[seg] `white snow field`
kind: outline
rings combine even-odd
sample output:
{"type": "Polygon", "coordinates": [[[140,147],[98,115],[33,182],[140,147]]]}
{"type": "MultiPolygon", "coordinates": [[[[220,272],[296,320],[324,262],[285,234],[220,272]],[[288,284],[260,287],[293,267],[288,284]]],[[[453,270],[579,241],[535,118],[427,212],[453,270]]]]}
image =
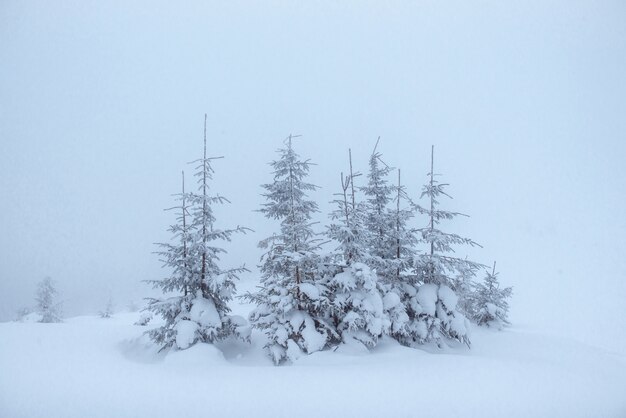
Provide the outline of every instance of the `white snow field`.
{"type": "Polygon", "coordinates": [[[87,316],[71,318],[60,324],[22,323],[14,322],[0,323],[0,418],[30,417],[442,417],[626,417],[626,355],[513,327],[500,332],[473,328],[473,349],[459,348],[441,350],[406,348],[386,339],[371,353],[363,353],[347,349],[312,354],[291,365],[277,367],[263,354],[261,335],[254,333],[252,345],[235,342],[214,346],[199,344],[187,350],[158,354],[141,333],[147,328],[133,325],[140,313],[119,313],[109,319],[87,316]]]}

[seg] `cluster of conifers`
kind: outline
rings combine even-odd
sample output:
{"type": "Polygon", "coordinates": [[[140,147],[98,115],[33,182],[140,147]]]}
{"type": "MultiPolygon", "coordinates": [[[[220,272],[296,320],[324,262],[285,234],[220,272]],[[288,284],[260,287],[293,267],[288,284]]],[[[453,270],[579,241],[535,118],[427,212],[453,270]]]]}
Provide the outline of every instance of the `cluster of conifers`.
{"type": "Polygon", "coordinates": [[[230,314],[229,303],[235,295],[235,283],[244,267],[224,269],[219,266],[220,240],[230,240],[235,233],[246,233],[247,228],[218,229],[211,205],[228,202],[224,197],[210,195],[208,185],[214,173],[206,153],[206,120],[205,116],[204,156],[198,162],[199,191],[181,191],[176,223],[169,228],[174,237],[170,243],[160,244],[162,260],[171,273],[166,279],[150,281],[153,286],[162,290],[165,297],[149,299],[148,310],[164,318],[163,325],[147,332],[162,347],[184,349],[198,342],[211,342],[235,336],[249,341],[251,329],[261,330],[267,340],[265,347],[276,364],[295,360],[300,356],[344,344],[363,349],[374,347],[382,336],[387,335],[406,345],[463,343],[469,346],[469,323],[500,326],[506,323],[511,288],[499,289],[495,266],[482,283],[475,280],[484,265],[454,256],[453,247],[457,245],[477,245],[473,240],[439,230],[440,222],[452,219],[461,214],[439,209],[439,198],[448,196],[434,171],[434,160],[431,153],[431,170],[420,197],[427,204],[423,207],[412,200],[401,183],[399,170],[396,184],[388,181],[393,169],[384,163],[376,147],[370,157],[366,183],[357,184],[358,173],[353,172],[351,155],[348,174],[341,174],[341,189],[325,233],[316,233],[312,227],[312,217],[319,207],[307,195],[317,187],[306,182],[311,162],[300,158],[294,150],[291,136],[286,139],[277,159],[272,162],[273,182],[263,185],[265,201],[259,211],[279,224],[277,231],[258,245],[266,250],[260,266],[261,279],[258,291],[239,296],[255,306],[247,320],[230,314]],[[419,229],[412,226],[420,216],[426,226],[419,229]],[[336,244],[330,251],[321,243],[329,241],[336,244]]]}

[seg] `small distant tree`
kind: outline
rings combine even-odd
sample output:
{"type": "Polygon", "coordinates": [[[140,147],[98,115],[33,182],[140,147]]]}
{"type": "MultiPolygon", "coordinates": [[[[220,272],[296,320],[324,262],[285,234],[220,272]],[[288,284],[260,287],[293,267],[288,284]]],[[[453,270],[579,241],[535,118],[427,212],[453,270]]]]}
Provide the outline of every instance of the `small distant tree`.
{"type": "Polygon", "coordinates": [[[251,325],[264,333],[268,340],[265,347],[276,365],[296,359],[304,353],[308,354],[325,348],[332,337],[333,329],[326,321],[325,314],[328,308],[327,289],[320,279],[320,257],[318,253],[320,240],[313,230],[312,214],[318,211],[318,205],[306,195],[318,187],[306,181],[311,164],[308,160],[302,160],[294,150],[292,142],[294,136],[290,135],[285,142],[285,147],[278,150],[279,158],[271,163],[274,177],[273,182],[262,186],[265,190],[264,196],[267,201],[260,210],[266,217],[280,222],[280,228],[278,232],[260,242],[259,246],[268,250],[261,258],[261,285],[259,291],[244,295],[245,299],[257,305],[250,315],[251,325]]]}
{"type": "Polygon", "coordinates": [[[54,282],[50,277],[46,277],[38,284],[36,296],[37,311],[41,316],[40,322],[46,323],[62,322],[61,303],[57,301],[58,295],[54,282]]]}
{"type": "Polygon", "coordinates": [[[33,312],[32,308],[28,307],[23,307],[19,309],[18,309],[16,313],[16,321],[21,322],[25,320],[27,316],[31,314],[33,312]]]}
{"type": "Polygon", "coordinates": [[[508,301],[512,294],[512,287],[502,288],[501,290],[498,279],[498,274],[495,269],[497,264],[494,262],[493,268],[491,272],[487,271],[484,281],[475,285],[473,297],[473,319],[479,325],[484,325],[500,329],[509,324],[508,315],[509,308],[508,301]]]}
{"type": "Polygon", "coordinates": [[[104,309],[98,313],[101,318],[110,318],[113,314],[113,303],[111,298],[109,298],[104,309]]]}

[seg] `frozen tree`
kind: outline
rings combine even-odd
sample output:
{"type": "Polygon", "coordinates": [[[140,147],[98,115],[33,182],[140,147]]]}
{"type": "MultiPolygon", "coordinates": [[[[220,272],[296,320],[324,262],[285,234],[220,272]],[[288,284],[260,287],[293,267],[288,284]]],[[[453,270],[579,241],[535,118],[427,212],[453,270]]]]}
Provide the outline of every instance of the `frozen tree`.
{"type": "Polygon", "coordinates": [[[486,277],[482,283],[477,283],[474,290],[472,308],[473,306],[473,319],[480,325],[486,325],[500,329],[505,325],[509,325],[508,316],[508,312],[509,308],[507,300],[511,297],[513,291],[511,287],[501,289],[499,285],[498,274],[495,269],[496,264],[495,261],[491,272],[487,271],[486,277]]]}
{"type": "Polygon", "coordinates": [[[343,343],[350,344],[356,342],[370,348],[375,346],[382,335],[388,332],[390,325],[390,320],[384,308],[399,304],[400,300],[385,298],[376,274],[366,264],[359,262],[352,262],[338,273],[333,275],[327,283],[331,291],[331,316],[337,331],[343,343]]]}
{"type": "Polygon", "coordinates": [[[301,160],[291,144],[294,136],[290,135],[285,142],[285,147],[278,150],[279,158],[271,163],[274,177],[273,182],[262,186],[265,191],[263,195],[267,201],[260,210],[266,217],[280,222],[280,231],[260,242],[259,247],[267,249],[261,260],[261,285],[257,293],[247,293],[244,298],[258,305],[250,314],[251,325],[264,332],[268,340],[265,347],[276,365],[297,358],[303,353],[311,353],[325,348],[334,332],[323,314],[328,310],[327,288],[322,284],[319,251],[319,239],[312,229],[312,214],[318,211],[317,203],[308,199],[307,193],[318,187],[305,181],[312,164],[307,160],[301,160]]]}
{"type": "Polygon", "coordinates": [[[434,146],[431,150],[431,169],[428,175],[429,181],[423,188],[421,197],[426,198],[429,204],[427,208],[416,206],[421,213],[427,215],[429,222],[425,228],[420,229],[422,240],[428,245],[428,251],[416,259],[416,273],[421,284],[410,304],[413,314],[411,330],[415,340],[420,343],[433,341],[440,345],[445,338],[458,340],[468,345],[470,344],[466,317],[458,310],[459,296],[467,299],[468,295],[456,293],[464,291],[459,285],[459,280],[466,282],[481,265],[463,258],[454,257],[454,246],[459,245],[477,246],[473,240],[439,230],[439,224],[444,220],[450,220],[462,214],[439,209],[439,199],[443,196],[450,197],[445,190],[446,184],[438,182],[434,170],[434,146]]]}
{"type": "MultiPolygon", "coordinates": [[[[165,348],[174,345],[178,337],[179,323],[187,319],[187,315],[190,310],[194,295],[190,293],[189,289],[191,285],[199,280],[199,276],[195,274],[197,270],[194,266],[194,258],[190,251],[192,244],[192,232],[189,226],[189,196],[185,191],[184,171],[182,177],[182,192],[175,196],[181,205],[167,210],[176,209],[176,223],[168,228],[173,237],[174,243],[162,243],[158,244],[161,249],[158,253],[164,265],[170,272],[170,276],[160,280],[149,281],[154,288],[158,288],[170,297],[162,299],[148,298],[147,310],[164,318],[165,324],[161,327],[148,331],[149,336],[158,344],[165,348]]],[[[187,348],[190,344],[180,335],[180,348],[187,348]]]]}
{"type": "Polygon", "coordinates": [[[354,173],[352,163],[351,150],[349,150],[349,166],[350,172],[348,176],[341,172],[341,193],[336,194],[337,198],[332,203],[336,204],[336,209],[330,214],[331,222],[326,233],[329,238],[339,243],[339,247],[335,253],[339,258],[338,263],[345,265],[349,265],[354,262],[363,261],[369,257],[369,252],[367,248],[367,242],[368,236],[364,226],[363,205],[356,202],[356,195],[355,178],[361,175],[360,173],[354,173]]]}
{"type": "Polygon", "coordinates": [[[406,209],[402,207],[402,202],[406,197],[404,190],[400,182],[397,187],[390,183],[388,178],[393,169],[382,160],[381,155],[377,150],[380,138],[379,138],[369,160],[368,182],[366,186],[360,187],[366,199],[363,204],[364,222],[368,254],[367,265],[377,273],[379,283],[386,301],[385,311],[390,323],[389,331],[398,339],[405,337],[407,333],[406,326],[409,319],[403,302],[406,282],[404,276],[411,259],[414,233],[407,225],[408,220],[413,216],[413,209],[406,209]]]}
{"type": "Polygon", "coordinates": [[[472,318],[474,283],[474,279],[480,269],[485,266],[465,259],[466,263],[461,263],[455,276],[451,278],[452,286],[451,286],[459,297],[457,308],[462,314],[468,318],[472,318]]]}
{"type": "Polygon", "coordinates": [[[415,216],[415,207],[409,198],[406,192],[406,188],[401,181],[401,172],[398,168],[398,183],[394,188],[395,194],[393,202],[394,206],[391,215],[393,226],[389,233],[393,246],[393,275],[396,282],[413,282],[412,278],[406,277],[412,269],[417,252],[416,247],[419,241],[416,234],[418,231],[410,226],[410,222],[415,216]],[[402,205],[404,201],[409,205],[402,205]]]}
{"type": "Polygon", "coordinates": [[[416,294],[417,276],[412,272],[417,253],[416,248],[418,242],[417,231],[409,225],[415,214],[415,207],[406,193],[406,189],[401,180],[401,172],[398,168],[397,186],[394,187],[394,194],[393,207],[390,213],[392,221],[392,227],[389,232],[393,247],[393,256],[390,262],[392,270],[385,284],[386,311],[391,323],[390,334],[399,341],[408,345],[412,340],[409,326],[411,314],[411,298],[416,294]]]}
{"type": "Polygon", "coordinates": [[[209,183],[214,172],[211,163],[215,158],[207,158],[206,135],[206,116],[205,114],[204,135],[204,151],[203,158],[196,161],[199,189],[197,193],[185,193],[183,173],[183,191],[176,197],[181,204],[174,208],[177,212],[177,223],[168,228],[173,236],[174,243],[159,244],[161,248],[160,254],[165,266],[170,269],[172,275],[161,280],[150,281],[155,288],[159,288],[167,297],[160,299],[149,299],[148,310],[164,318],[166,324],[148,332],[151,338],[163,348],[175,346],[180,349],[185,349],[198,342],[212,342],[234,335],[247,339],[244,318],[229,315],[230,311],[228,304],[235,292],[235,282],[241,272],[246,271],[245,266],[224,270],[218,266],[219,256],[226,251],[216,244],[220,241],[230,241],[234,233],[245,233],[247,229],[239,226],[233,229],[218,229],[215,225],[216,220],[211,206],[230,202],[224,197],[219,195],[213,196],[209,194],[209,183]]]}
{"type": "Polygon", "coordinates": [[[28,307],[21,307],[16,313],[16,321],[21,322],[23,322],[29,315],[33,313],[33,312],[32,308],[28,307]]]}
{"type": "Polygon", "coordinates": [[[113,314],[113,303],[111,298],[109,298],[106,304],[105,309],[99,312],[99,316],[102,318],[110,318],[113,314]]]}
{"type": "Polygon", "coordinates": [[[392,169],[382,161],[381,154],[377,151],[378,141],[370,157],[367,177],[368,183],[360,189],[366,197],[362,208],[364,215],[363,225],[367,234],[365,238],[370,258],[368,263],[381,277],[384,282],[388,281],[396,272],[396,267],[394,261],[397,247],[393,232],[395,228],[393,214],[389,207],[394,195],[394,187],[389,183],[387,178],[392,169]]]}
{"type": "Polygon", "coordinates": [[[58,294],[53,281],[50,277],[46,277],[42,281],[38,283],[36,297],[37,311],[41,316],[40,322],[45,323],[61,322],[62,318],[61,311],[61,304],[57,300],[58,294]]]}
{"type": "Polygon", "coordinates": [[[361,207],[356,204],[354,180],[359,174],[353,173],[350,151],[350,174],[346,176],[341,172],[341,193],[337,194],[336,208],[331,214],[332,222],[327,231],[327,236],[332,240],[338,242],[339,246],[332,257],[336,270],[327,283],[331,296],[330,316],[342,342],[350,344],[355,341],[368,347],[373,347],[383,333],[387,332],[390,324],[384,310],[383,290],[375,272],[365,264],[371,259],[367,244],[361,207]]]}

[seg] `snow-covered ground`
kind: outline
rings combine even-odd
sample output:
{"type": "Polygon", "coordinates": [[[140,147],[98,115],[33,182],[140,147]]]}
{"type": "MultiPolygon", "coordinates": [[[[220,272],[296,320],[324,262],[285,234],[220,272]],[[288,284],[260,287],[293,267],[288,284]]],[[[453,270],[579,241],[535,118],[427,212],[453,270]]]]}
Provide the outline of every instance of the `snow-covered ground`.
{"type": "Polygon", "coordinates": [[[119,313],[108,319],[90,316],[70,318],[61,324],[22,323],[14,322],[0,323],[0,417],[232,417],[508,417],[626,417],[626,356],[572,341],[513,327],[502,332],[474,328],[472,349],[424,350],[406,348],[386,339],[371,354],[347,351],[316,353],[288,366],[276,367],[263,355],[261,335],[254,334],[252,345],[233,342],[216,347],[202,344],[183,351],[158,354],[141,334],[147,328],[133,325],[140,313],[119,313]]]}

